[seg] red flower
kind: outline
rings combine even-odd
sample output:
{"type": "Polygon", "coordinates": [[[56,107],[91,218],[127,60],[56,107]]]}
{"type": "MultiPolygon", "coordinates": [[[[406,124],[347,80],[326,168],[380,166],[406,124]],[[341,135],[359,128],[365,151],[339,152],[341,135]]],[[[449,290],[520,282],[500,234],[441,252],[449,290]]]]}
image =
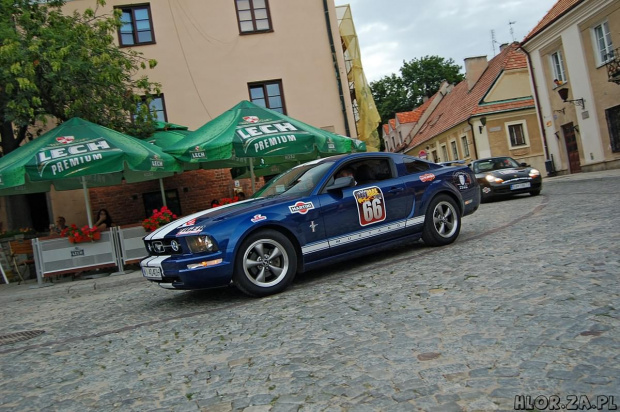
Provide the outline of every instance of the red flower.
{"type": "Polygon", "coordinates": [[[102,237],[97,227],[93,227],[85,226],[79,229],[76,224],[71,224],[70,226],[62,230],[60,234],[63,237],[67,237],[70,243],[76,243],[92,241],[98,240],[102,237]]]}
{"type": "Polygon", "coordinates": [[[152,231],[176,219],[177,219],[177,215],[172,213],[165,205],[159,211],[156,209],[153,210],[153,214],[142,222],[143,227],[148,231],[152,231]]]}

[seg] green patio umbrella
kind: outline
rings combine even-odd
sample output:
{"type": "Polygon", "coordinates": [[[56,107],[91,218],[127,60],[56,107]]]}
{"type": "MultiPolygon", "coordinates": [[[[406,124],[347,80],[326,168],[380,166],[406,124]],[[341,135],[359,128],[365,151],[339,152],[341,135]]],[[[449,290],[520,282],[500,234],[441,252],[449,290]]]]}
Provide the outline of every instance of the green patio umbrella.
{"type": "Polygon", "coordinates": [[[158,147],[135,138],[79,118],[72,118],[30,142],[0,158],[0,195],[22,194],[48,191],[52,183],[57,190],[69,190],[83,188],[87,206],[88,223],[92,226],[92,221],[87,188],[117,185],[124,180],[128,183],[138,182],[166,177],[182,171],[181,165],[171,156],[165,153],[158,147]]]}
{"type": "Polygon", "coordinates": [[[323,130],[287,116],[281,113],[262,107],[247,101],[243,101],[188,135],[180,141],[165,148],[164,151],[171,154],[186,164],[199,164],[203,168],[248,167],[253,178],[254,163],[259,159],[263,159],[265,165],[270,165],[290,162],[297,163],[331,155],[348,153],[354,150],[354,144],[351,139],[323,130]]]}

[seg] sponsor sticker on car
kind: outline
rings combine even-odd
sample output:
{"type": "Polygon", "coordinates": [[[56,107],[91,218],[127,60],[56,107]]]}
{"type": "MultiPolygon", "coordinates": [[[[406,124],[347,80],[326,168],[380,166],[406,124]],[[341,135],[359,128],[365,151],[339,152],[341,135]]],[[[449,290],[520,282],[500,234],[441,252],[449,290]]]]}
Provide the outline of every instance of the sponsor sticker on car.
{"type": "Polygon", "coordinates": [[[200,233],[204,228],[204,226],[194,226],[192,227],[185,227],[179,230],[180,231],[176,234],[178,235],[184,235],[200,233]]]}
{"type": "Polygon", "coordinates": [[[459,171],[459,172],[454,173],[453,178],[454,176],[454,181],[459,190],[468,190],[472,183],[472,180],[469,174],[464,172],[459,171]]]}
{"type": "Polygon", "coordinates": [[[312,202],[306,202],[300,201],[288,207],[291,213],[293,213],[306,214],[309,210],[314,209],[314,206],[312,202]]]}
{"type": "Polygon", "coordinates": [[[422,175],[418,178],[423,182],[429,182],[434,180],[435,179],[435,175],[431,173],[427,173],[422,175]]]}
{"type": "Polygon", "coordinates": [[[353,195],[357,203],[359,220],[361,226],[365,226],[379,222],[380,222],[386,219],[386,208],[385,199],[381,190],[378,186],[371,187],[355,190],[353,195]]]}
{"type": "Polygon", "coordinates": [[[255,223],[260,221],[265,220],[268,218],[260,214],[256,214],[258,215],[254,215],[251,219],[251,222],[255,223]]]}

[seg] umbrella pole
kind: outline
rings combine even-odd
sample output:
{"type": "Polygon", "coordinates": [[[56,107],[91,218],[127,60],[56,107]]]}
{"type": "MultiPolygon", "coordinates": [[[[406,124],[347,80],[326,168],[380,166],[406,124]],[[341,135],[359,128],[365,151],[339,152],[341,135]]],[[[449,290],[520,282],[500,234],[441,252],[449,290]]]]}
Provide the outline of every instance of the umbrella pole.
{"type": "Polygon", "coordinates": [[[166,206],[167,208],[167,205],[165,193],[164,187],[163,180],[162,178],[159,179],[161,195],[162,195],[163,206],[166,206]]]}
{"type": "Polygon", "coordinates": [[[91,210],[90,205],[89,193],[88,190],[85,177],[83,175],[82,178],[82,183],[85,201],[86,206],[86,210],[89,228],[93,226],[91,210]]]}
{"type": "Polygon", "coordinates": [[[254,158],[250,157],[250,173],[251,177],[252,193],[253,195],[255,192],[255,178],[253,166],[253,159],[254,158]]]}

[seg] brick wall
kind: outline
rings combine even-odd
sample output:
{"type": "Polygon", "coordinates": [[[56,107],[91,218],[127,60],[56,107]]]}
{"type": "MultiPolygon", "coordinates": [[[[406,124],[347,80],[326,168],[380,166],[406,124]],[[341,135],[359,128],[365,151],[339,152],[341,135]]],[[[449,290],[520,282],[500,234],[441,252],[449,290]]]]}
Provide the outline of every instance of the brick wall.
{"type": "MultiPolygon", "coordinates": [[[[231,177],[229,169],[219,169],[215,170],[203,170],[187,171],[177,175],[163,179],[164,190],[177,189],[182,215],[188,215],[209,208],[212,200],[228,197],[232,197],[235,192],[235,182],[231,177]]],[[[143,193],[160,192],[159,179],[146,182],[129,184],[112,187],[93,188],[89,190],[94,220],[98,210],[103,208],[107,209],[116,225],[130,225],[142,222],[147,216],[143,199],[143,193]]],[[[252,193],[250,179],[239,179],[239,188],[249,197],[252,193]]],[[[264,185],[262,177],[256,185],[256,190],[264,185]]]]}

